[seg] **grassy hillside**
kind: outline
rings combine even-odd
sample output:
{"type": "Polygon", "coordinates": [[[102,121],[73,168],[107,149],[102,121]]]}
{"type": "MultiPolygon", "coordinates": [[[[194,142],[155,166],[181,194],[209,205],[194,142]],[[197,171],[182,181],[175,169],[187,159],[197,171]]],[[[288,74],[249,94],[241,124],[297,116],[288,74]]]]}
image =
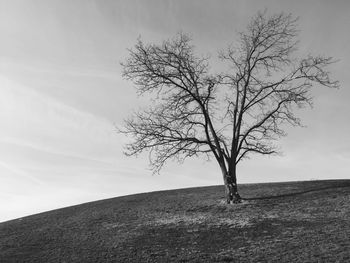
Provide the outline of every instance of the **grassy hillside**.
{"type": "Polygon", "coordinates": [[[6,222],[0,224],[0,262],[350,262],[350,180],[338,180],[334,181],[315,181],[284,183],[241,185],[240,190],[245,200],[240,205],[226,205],[223,201],[222,187],[218,186],[156,192],[128,196],[99,201],[52,211],[6,222]]]}

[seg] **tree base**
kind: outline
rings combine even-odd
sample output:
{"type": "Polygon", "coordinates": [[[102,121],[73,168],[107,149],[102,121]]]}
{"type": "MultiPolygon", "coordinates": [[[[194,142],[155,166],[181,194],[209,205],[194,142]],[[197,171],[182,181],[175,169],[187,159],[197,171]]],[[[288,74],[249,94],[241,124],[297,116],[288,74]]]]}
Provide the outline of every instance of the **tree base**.
{"type": "Polygon", "coordinates": [[[242,199],[238,193],[234,194],[236,195],[230,195],[227,199],[227,204],[230,204],[232,201],[232,204],[237,204],[242,202],[242,199]]]}
{"type": "Polygon", "coordinates": [[[242,198],[240,197],[235,197],[232,201],[233,205],[234,204],[242,203],[242,198]]]}

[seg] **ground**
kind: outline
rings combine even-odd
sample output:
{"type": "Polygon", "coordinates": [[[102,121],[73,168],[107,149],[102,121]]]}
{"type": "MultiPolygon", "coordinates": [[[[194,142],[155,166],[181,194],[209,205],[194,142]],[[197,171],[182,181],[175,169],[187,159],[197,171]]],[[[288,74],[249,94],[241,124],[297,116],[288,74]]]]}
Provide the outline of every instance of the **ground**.
{"type": "Polygon", "coordinates": [[[350,180],[334,180],[240,185],[240,193],[244,199],[241,204],[227,205],[224,201],[224,190],[222,186],[216,186],[146,193],[98,201],[39,214],[6,222],[0,224],[0,262],[328,262],[350,262],[350,180]]]}

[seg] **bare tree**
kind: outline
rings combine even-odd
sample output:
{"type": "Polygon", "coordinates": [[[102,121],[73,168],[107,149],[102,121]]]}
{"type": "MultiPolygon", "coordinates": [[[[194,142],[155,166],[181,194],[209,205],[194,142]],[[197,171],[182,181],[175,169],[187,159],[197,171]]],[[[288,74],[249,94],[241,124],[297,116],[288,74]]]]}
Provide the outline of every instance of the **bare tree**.
{"type": "Polygon", "coordinates": [[[125,121],[125,126],[121,132],[133,136],[133,141],[126,145],[126,155],[135,155],[149,149],[150,163],[154,172],[158,172],[168,159],[176,159],[181,162],[188,157],[203,155],[209,157],[214,156],[221,170],[225,187],[227,203],[241,201],[237,187],[237,164],[251,153],[258,153],[266,155],[277,153],[274,141],[285,134],[283,128],[285,123],[295,126],[302,125],[294,113],[295,108],[311,104],[310,88],[315,85],[333,88],[338,86],[338,82],[331,80],[327,67],[335,61],[330,57],[310,56],[299,59],[294,56],[297,46],[297,20],[291,16],[283,13],[267,17],[266,12],[260,12],[251,20],[245,32],[241,32],[236,46],[232,45],[220,52],[221,61],[227,66],[227,71],[219,74],[210,74],[209,69],[210,58],[196,56],[190,38],[181,32],[173,39],[166,41],[159,45],[153,44],[144,44],[140,39],[130,53],[129,57],[123,64],[123,76],[135,83],[139,94],[148,93],[155,94],[150,108],[136,113],[125,121]]]}

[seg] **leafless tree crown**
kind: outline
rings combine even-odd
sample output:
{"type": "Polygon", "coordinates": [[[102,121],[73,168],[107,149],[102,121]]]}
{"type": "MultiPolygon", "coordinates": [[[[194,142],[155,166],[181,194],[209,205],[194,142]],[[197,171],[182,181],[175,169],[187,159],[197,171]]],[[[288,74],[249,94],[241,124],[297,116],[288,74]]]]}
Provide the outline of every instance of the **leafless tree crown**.
{"type": "Polygon", "coordinates": [[[154,171],[158,172],[170,157],[182,161],[188,157],[204,154],[209,157],[214,156],[223,171],[230,174],[239,162],[250,153],[271,154],[276,153],[276,148],[272,141],[284,135],[283,124],[300,125],[300,121],[293,112],[295,108],[311,104],[310,88],[316,84],[332,88],[338,87],[338,82],[331,80],[327,67],[335,61],[330,57],[308,56],[298,60],[294,55],[297,48],[297,20],[291,16],[283,13],[267,17],[266,12],[260,12],[251,20],[245,32],[240,33],[237,45],[231,45],[220,52],[221,61],[227,66],[227,70],[219,74],[210,74],[209,58],[196,56],[190,39],[186,34],[180,33],[174,38],[159,44],[144,44],[140,39],[130,53],[129,58],[122,64],[124,77],[134,82],[139,93],[152,93],[156,95],[151,108],[136,113],[125,121],[125,127],[120,131],[133,137],[133,141],[126,146],[126,154],[133,155],[149,150],[150,162],[154,171]]]}

